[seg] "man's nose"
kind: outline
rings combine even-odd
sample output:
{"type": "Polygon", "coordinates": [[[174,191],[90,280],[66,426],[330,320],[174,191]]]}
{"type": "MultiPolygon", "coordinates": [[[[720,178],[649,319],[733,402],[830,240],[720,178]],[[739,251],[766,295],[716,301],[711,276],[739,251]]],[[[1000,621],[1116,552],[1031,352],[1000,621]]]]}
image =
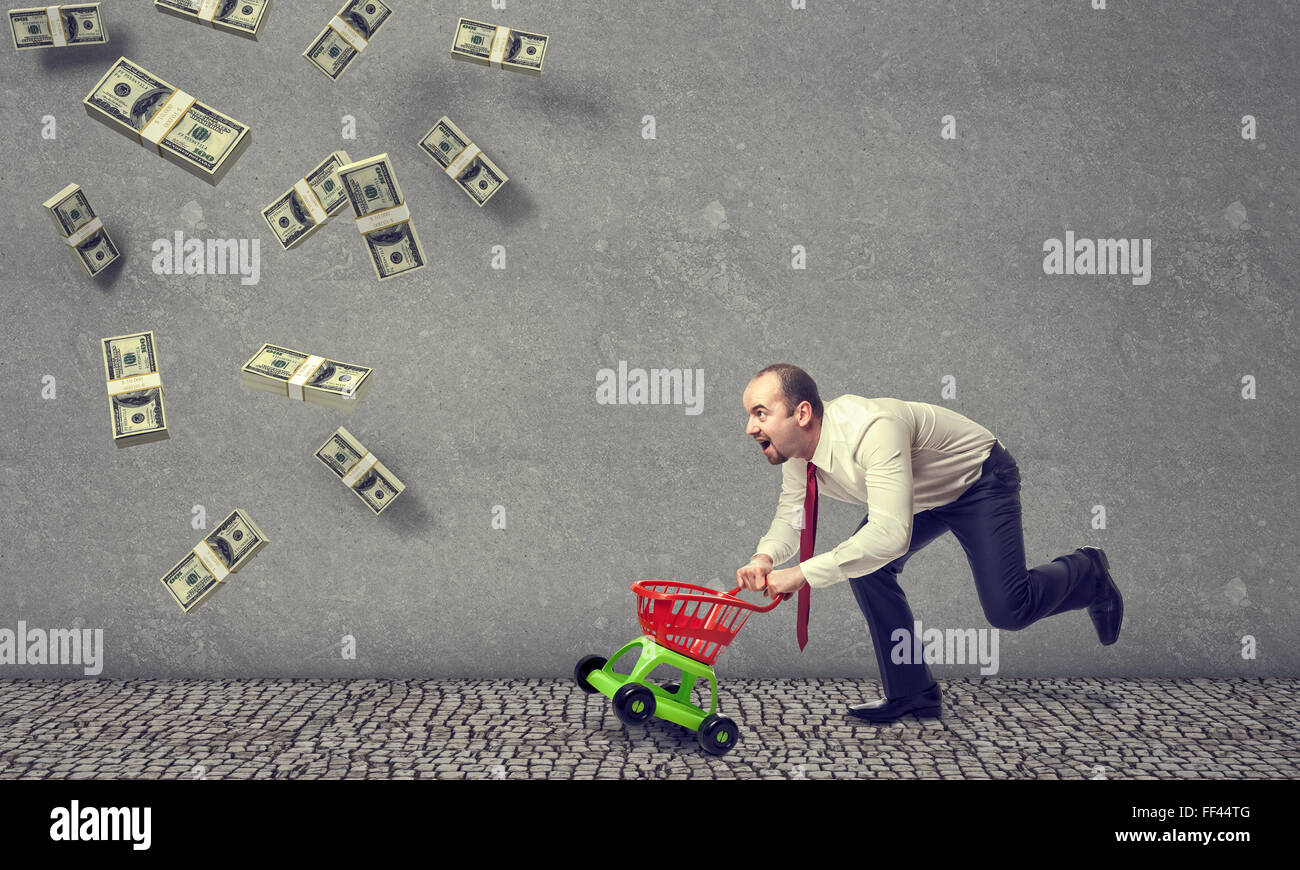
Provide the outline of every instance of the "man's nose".
{"type": "Polygon", "coordinates": [[[753,420],[751,420],[747,423],[746,430],[746,434],[752,436],[756,435],[760,432],[758,428],[753,420]]]}

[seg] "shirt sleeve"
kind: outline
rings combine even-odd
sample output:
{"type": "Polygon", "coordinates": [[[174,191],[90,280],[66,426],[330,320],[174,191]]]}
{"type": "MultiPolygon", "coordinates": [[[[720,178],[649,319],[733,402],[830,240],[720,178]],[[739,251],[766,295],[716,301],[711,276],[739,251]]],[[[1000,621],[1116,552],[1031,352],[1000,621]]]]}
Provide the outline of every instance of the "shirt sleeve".
{"type": "Polygon", "coordinates": [[[802,514],[806,491],[807,461],[791,459],[782,464],[782,486],[775,518],[755,550],[755,554],[765,554],[771,557],[774,567],[781,565],[798,552],[803,519],[802,514]]]}
{"type": "Polygon", "coordinates": [[[870,574],[908,551],[912,530],[913,486],[910,431],[902,421],[887,417],[879,417],[868,426],[852,460],[865,469],[865,482],[868,494],[868,522],[853,535],[831,550],[817,555],[801,563],[804,576],[812,587],[825,587],[851,578],[870,574]]]}

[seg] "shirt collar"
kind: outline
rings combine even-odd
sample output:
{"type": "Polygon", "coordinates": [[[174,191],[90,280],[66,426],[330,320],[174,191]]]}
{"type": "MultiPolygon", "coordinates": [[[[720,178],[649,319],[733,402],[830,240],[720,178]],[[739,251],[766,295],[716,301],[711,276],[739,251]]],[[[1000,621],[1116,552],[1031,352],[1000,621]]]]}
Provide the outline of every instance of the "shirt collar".
{"type": "Polygon", "coordinates": [[[824,407],[819,440],[813,456],[809,461],[819,469],[824,470],[829,474],[832,469],[833,456],[832,451],[832,442],[838,437],[838,431],[831,419],[829,408],[824,407]]]}

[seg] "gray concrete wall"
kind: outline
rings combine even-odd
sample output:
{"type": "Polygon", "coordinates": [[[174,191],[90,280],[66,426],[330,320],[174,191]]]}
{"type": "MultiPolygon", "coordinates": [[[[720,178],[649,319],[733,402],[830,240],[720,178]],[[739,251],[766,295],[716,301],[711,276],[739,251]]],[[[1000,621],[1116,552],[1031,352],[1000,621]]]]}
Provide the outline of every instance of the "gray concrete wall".
{"type": "MultiPolygon", "coordinates": [[[[1000,634],[1000,676],[1277,676],[1297,673],[1297,460],[1297,8],[1286,2],[1004,2],[898,3],[680,2],[436,4],[394,0],[398,13],[335,84],[299,57],[338,4],[279,0],[258,43],[109,0],[109,46],[1,54],[4,124],[0,127],[4,441],[0,445],[0,627],[102,628],[104,677],[560,676],[585,652],[608,653],[639,633],[629,583],[647,577],[726,586],[772,519],[780,479],[745,435],[740,395],[752,372],[776,360],[803,364],[828,398],[847,392],[945,404],[994,430],[1020,462],[1026,550],[1032,567],[1087,543],[1105,546],[1128,606],[1121,642],[1103,649],[1082,611],[1000,634]],[[274,245],[259,211],[334,148],[358,158],[389,152],[432,265],[380,285],[345,215],[290,253],[274,245]],[[213,189],[85,116],[80,100],[122,53],[254,129],[252,146],[213,189]],[[109,432],[98,339],[149,328],[157,335],[171,440],[117,451],[109,432]],[[238,368],[265,341],[375,367],[376,383],[352,415],[241,388],[238,368]],[[194,505],[214,524],[235,506],[248,510],[272,543],[196,614],[183,615],[158,580],[205,532],[191,527],[194,505]],[[447,53],[459,14],[549,34],[553,41],[540,79],[454,62],[447,53]],[[504,190],[480,210],[419,152],[415,142],[445,112],[511,176],[504,190]],[[92,281],[62,246],[40,203],[72,180],[82,184],[123,253],[122,264],[92,281]],[[1081,236],[1152,239],[1152,277],[1044,275],[1042,244],[1071,230],[1081,236]],[[375,518],[312,455],[344,423],[408,485],[393,509],[375,518]],[[154,274],[152,243],[175,235],[260,240],[260,279],[154,274]],[[704,369],[703,408],[597,405],[597,370],[628,366],[704,369]],[[806,246],[807,269],[791,269],[793,246],[806,246]],[[1256,139],[1241,137],[1243,114],[1257,118],[1256,139]],[[356,140],[342,139],[343,115],[355,116],[356,140]],[[356,659],[341,657],[343,636],[356,638],[356,659]],[[1246,635],[1257,639],[1257,658],[1241,657],[1246,635]],[[498,244],[508,268],[490,268],[498,244]],[[951,113],[957,138],[940,138],[951,113]]],[[[810,647],[797,651],[792,604],[751,620],[719,663],[721,676],[875,676],[866,624],[845,584],[814,593],[810,647]]],[[[902,582],[924,627],[987,629],[962,549],[949,534],[910,560],[902,582]]],[[[866,508],[824,501],[818,538],[823,549],[850,535],[866,508]]],[[[82,667],[11,664],[0,677],[80,676],[82,667]]],[[[943,664],[936,676],[974,677],[975,665],[943,664]]]]}

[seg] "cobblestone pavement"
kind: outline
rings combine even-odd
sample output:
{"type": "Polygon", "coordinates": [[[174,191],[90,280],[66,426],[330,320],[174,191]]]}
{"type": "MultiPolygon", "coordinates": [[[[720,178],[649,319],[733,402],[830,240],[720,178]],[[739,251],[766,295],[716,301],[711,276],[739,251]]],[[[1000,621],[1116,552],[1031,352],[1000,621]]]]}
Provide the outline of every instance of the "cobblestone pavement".
{"type": "Polygon", "coordinates": [[[721,711],[740,722],[742,740],[726,757],[711,757],[697,747],[694,733],[657,719],[631,728],[618,721],[604,695],[582,693],[571,680],[311,680],[212,681],[0,681],[0,778],[576,778],[808,778],[909,778],[1182,779],[1300,778],[1300,680],[1032,679],[943,680],[944,719],[906,718],[880,727],[844,717],[845,705],[879,697],[878,681],[732,680],[720,684],[721,711]]]}

